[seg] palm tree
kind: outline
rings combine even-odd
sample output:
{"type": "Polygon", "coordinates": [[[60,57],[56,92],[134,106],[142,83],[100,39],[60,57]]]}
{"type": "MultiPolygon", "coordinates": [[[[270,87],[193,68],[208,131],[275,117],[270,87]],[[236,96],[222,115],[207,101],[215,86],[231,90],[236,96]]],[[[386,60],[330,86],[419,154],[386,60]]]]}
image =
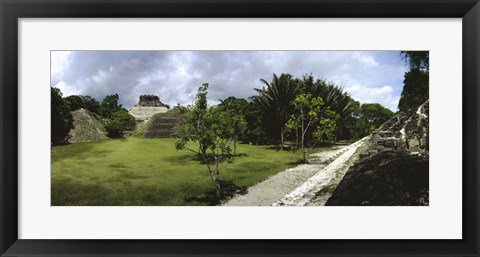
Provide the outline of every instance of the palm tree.
{"type": "Polygon", "coordinates": [[[340,87],[332,83],[322,79],[316,79],[315,81],[312,75],[304,75],[301,81],[301,86],[302,93],[311,93],[315,97],[321,97],[325,102],[324,106],[329,108],[332,111],[339,115],[340,119],[338,119],[337,124],[337,131],[335,137],[343,138],[343,132],[345,125],[346,121],[352,113],[352,108],[354,103],[354,99],[346,92],[340,87]]]}
{"type": "Polygon", "coordinates": [[[291,111],[290,102],[295,98],[297,91],[297,84],[290,74],[286,74],[282,73],[279,78],[276,74],[273,74],[273,79],[270,83],[263,79],[259,80],[265,85],[262,89],[255,88],[258,94],[254,99],[262,108],[265,114],[273,118],[280,131],[280,147],[283,151],[285,128],[285,124],[288,120],[291,111]]]}

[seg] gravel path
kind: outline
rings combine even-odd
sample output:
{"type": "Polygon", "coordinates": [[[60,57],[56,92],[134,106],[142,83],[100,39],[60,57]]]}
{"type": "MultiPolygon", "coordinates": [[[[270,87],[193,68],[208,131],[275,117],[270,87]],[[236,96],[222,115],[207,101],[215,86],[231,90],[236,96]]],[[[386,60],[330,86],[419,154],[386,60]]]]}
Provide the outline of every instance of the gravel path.
{"type": "Polygon", "coordinates": [[[315,158],[308,161],[312,164],[304,164],[282,171],[262,182],[248,188],[248,193],[244,195],[238,195],[233,198],[224,204],[224,206],[270,206],[277,202],[293,190],[305,183],[308,179],[320,171],[327,166],[327,164],[344,152],[345,146],[338,146],[311,155],[309,156],[315,158]]]}
{"type": "Polygon", "coordinates": [[[317,173],[311,177],[303,184],[285,196],[279,201],[273,204],[276,205],[303,206],[307,204],[315,197],[317,192],[318,192],[330,182],[335,175],[335,173],[341,169],[343,170],[345,169],[344,165],[353,155],[359,146],[360,147],[364,142],[365,138],[364,138],[356,142],[343,149],[341,155],[317,173]]]}

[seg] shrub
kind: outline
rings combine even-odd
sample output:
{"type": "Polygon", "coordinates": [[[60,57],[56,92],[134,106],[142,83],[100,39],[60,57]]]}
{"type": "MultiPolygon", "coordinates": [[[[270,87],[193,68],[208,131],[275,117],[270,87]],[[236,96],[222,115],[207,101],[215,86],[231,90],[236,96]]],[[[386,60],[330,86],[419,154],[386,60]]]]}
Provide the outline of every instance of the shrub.
{"type": "Polygon", "coordinates": [[[116,138],[123,137],[124,131],[129,130],[134,130],[136,126],[136,122],[134,117],[128,113],[129,112],[125,110],[121,110],[113,113],[110,119],[108,119],[105,126],[109,137],[114,138],[116,138]]]}

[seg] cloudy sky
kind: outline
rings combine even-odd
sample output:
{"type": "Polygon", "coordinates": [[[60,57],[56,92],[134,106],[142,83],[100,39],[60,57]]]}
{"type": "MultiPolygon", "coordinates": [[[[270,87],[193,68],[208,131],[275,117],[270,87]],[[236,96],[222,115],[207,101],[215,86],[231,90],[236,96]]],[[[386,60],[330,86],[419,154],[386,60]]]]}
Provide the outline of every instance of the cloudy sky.
{"type": "Polygon", "coordinates": [[[270,82],[274,74],[289,73],[297,77],[308,74],[334,82],[349,92],[354,99],[364,103],[378,102],[396,112],[398,102],[403,85],[403,77],[407,68],[398,51],[71,51],[51,51],[51,86],[60,88],[64,96],[73,95],[89,95],[100,101],[107,95],[117,93],[120,97],[120,102],[127,109],[135,105],[140,94],[154,94],[159,96],[162,102],[172,105],[179,103],[183,105],[192,104],[198,87],[203,83],[210,83],[208,97],[211,104],[216,104],[218,100],[231,96],[246,98],[255,94],[254,88],[262,88],[261,78],[270,82]]]}

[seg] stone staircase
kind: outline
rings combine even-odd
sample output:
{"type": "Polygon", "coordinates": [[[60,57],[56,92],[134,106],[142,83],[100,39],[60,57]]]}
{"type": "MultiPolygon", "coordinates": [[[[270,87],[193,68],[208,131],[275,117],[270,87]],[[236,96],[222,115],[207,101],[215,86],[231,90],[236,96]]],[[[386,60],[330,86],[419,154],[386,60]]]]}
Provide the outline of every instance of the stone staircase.
{"type": "Polygon", "coordinates": [[[405,144],[402,138],[402,133],[398,132],[378,130],[373,132],[367,145],[362,153],[360,153],[360,158],[364,158],[381,152],[394,152],[405,148],[405,144]]]}
{"type": "Polygon", "coordinates": [[[174,127],[182,122],[181,117],[177,116],[169,115],[161,113],[156,115],[151,118],[155,120],[153,120],[144,133],[143,137],[150,138],[158,138],[173,137],[175,134],[174,127]]]}

